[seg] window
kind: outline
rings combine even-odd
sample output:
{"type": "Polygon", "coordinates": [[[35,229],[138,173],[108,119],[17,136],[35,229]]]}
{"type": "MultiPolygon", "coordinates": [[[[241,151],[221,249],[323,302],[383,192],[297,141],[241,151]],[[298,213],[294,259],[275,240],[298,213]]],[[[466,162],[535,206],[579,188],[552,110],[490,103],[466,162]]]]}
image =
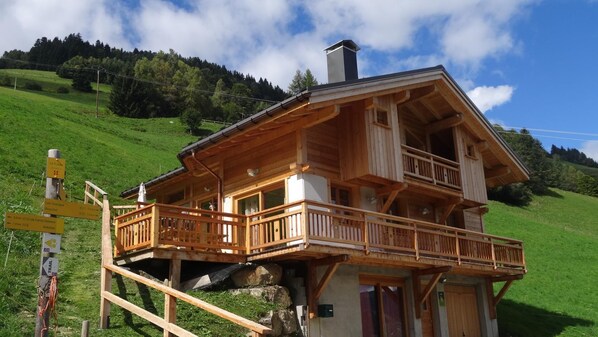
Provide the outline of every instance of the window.
{"type": "Polygon", "coordinates": [[[181,201],[184,200],[185,196],[184,190],[180,190],[167,196],[166,201],[167,204],[176,204],[176,203],[181,201]]]}
{"type": "Polygon", "coordinates": [[[251,245],[261,245],[273,243],[288,238],[288,233],[293,231],[289,227],[290,225],[285,217],[276,216],[285,212],[285,208],[277,209],[270,212],[266,210],[285,204],[285,187],[281,184],[277,184],[258,191],[237,200],[236,205],[236,213],[246,215],[260,214],[251,218],[252,223],[256,223],[250,227],[251,235],[251,245]]]}
{"type": "Polygon", "coordinates": [[[384,126],[389,127],[390,125],[387,111],[379,108],[375,108],[374,110],[375,118],[375,123],[384,126]]]}
{"type": "Polygon", "coordinates": [[[466,144],[466,156],[470,157],[471,158],[476,159],[476,155],[475,146],[471,144],[466,144]]]}
{"type": "Polygon", "coordinates": [[[345,206],[350,207],[351,205],[351,193],[349,188],[336,185],[331,185],[330,196],[330,202],[333,204],[345,206]]]}
{"type": "Polygon", "coordinates": [[[407,336],[406,317],[406,310],[403,280],[390,278],[380,278],[365,276],[360,276],[360,295],[362,326],[362,335],[365,337],[402,337],[407,336]]]}

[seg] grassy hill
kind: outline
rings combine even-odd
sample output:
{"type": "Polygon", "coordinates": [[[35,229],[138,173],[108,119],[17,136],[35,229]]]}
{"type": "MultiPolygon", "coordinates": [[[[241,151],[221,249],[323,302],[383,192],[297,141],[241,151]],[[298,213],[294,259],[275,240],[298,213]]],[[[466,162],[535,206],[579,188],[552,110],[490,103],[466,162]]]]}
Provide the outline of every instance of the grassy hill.
{"type": "Polygon", "coordinates": [[[498,307],[499,323],[502,336],[598,336],[598,293],[595,288],[598,275],[598,199],[560,190],[553,190],[549,196],[534,197],[530,206],[522,208],[508,206],[495,202],[490,203],[490,212],[486,216],[486,230],[491,233],[520,239],[524,241],[528,273],[523,280],[515,282],[498,307]]]}
{"type": "MultiPolygon", "coordinates": [[[[70,81],[59,79],[52,73],[17,70],[9,74],[19,76],[18,84],[29,80],[41,83],[43,92],[0,87],[0,214],[9,211],[39,214],[44,193],[44,168],[48,148],[59,148],[67,164],[66,186],[72,200],[81,199],[84,180],[91,180],[108,192],[113,203],[119,203],[117,196],[121,191],[179,165],[175,155],[181,147],[196,139],[185,133],[184,128],[177,119],[134,120],[112,116],[105,108],[110,87],[100,86],[100,117],[95,119],[95,94],[83,94],[72,91],[67,94],[55,93],[59,86],[70,87],[70,81]]],[[[486,228],[488,232],[524,240],[529,271],[524,280],[515,283],[498,307],[501,336],[571,336],[598,336],[598,293],[594,288],[598,275],[598,199],[556,190],[549,196],[535,197],[530,206],[520,209],[491,201],[490,212],[486,217],[486,228]]],[[[112,329],[97,331],[99,306],[100,222],[66,218],[59,269],[58,336],[78,336],[82,320],[90,320],[91,336],[162,336],[161,332],[148,323],[114,306],[111,317],[112,329]]],[[[38,234],[20,231],[11,232],[0,227],[0,336],[32,335],[37,296],[35,287],[39,266],[40,239],[38,234]],[[7,256],[9,242],[12,249],[7,256]]],[[[240,335],[231,326],[184,306],[179,310],[179,320],[202,336],[240,335]]],[[[112,289],[138,304],[161,314],[163,299],[159,295],[133,283],[115,280],[112,289]]],[[[258,311],[269,309],[266,304],[256,302],[249,298],[232,300],[222,293],[199,293],[196,295],[250,318],[258,311]]],[[[221,126],[207,123],[206,128],[214,130],[221,126]]]]}
{"type": "MultiPolygon", "coordinates": [[[[65,187],[72,201],[83,199],[84,180],[90,180],[108,192],[112,204],[124,203],[118,197],[120,192],[141,182],[179,166],[176,155],[181,148],[196,139],[186,133],[183,125],[175,118],[139,120],[118,117],[110,114],[105,107],[110,87],[100,86],[100,118],[95,118],[95,94],[83,94],[72,90],[67,94],[55,93],[58,86],[70,87],[70,81],[59,78],[50,72],[16,70],[7,72],[12,76],[18,76],[17,90],[0,86],[0,214],[4,215],[5,211],[40,214],[45,188],[45,163],[48,149],[58,148],[66,162],[65,187]],[[42,85],[42,91],[27,91],[20,86],[32,80],[42,85]]],[[[66,218],[59,267],[58,335],[70,336],[79,335],[82,321],[89,320],[92,328],[98,327],[100,246],[100,222],[66,218]]],[[[1,226],[0,235],[0,336],[33,336],[37,298],[36,281],[39,273],[40,235],[32,232],[6,230],[1,226]]],[[[113,328],[108,330],[92,329],[91,336],[126,336],[133,335],[162,336],[162,332],[150,324],[114,306],[111,317],[113,328]]],[[[178,316],[202,336],[241,334],[235,327],[182,305],[178,316]]],[[[115,280],[112,289],[140,306],[150,307],[159,316],[162,311],[163,297],[137,284],[115,280]]],[[[271,309],[268,305],[250,298],[232,299],[220,293],[197,293],[198,296],[225,307],[248,318],[255,319],[256,312],[271,309]]],[[[205,123],[207,133],[220,129],[221,125],[205,123]]],[[[8,71],[0,69],[0,76],[8,71]]]]}

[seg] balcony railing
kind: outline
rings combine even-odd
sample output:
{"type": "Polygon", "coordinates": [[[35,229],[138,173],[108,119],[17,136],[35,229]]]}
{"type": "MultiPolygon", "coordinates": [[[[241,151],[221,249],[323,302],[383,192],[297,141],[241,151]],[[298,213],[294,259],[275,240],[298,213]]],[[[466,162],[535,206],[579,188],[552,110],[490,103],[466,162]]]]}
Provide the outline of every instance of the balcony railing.
{"type": "Polygon", "coordinates": [[[379,253],[398,254],[411,257],[416,261],[427,259],[448,261],[458,265],[480,265],[521,270],[525,269],[523,245],[521,241],[401,217],[311,201],[301,201],[273,208],[247,216],[158,204],[152,204],[115,218],[116,234],[116,254],[121,255],[143,248],[164,248],[175,246],[181,249],[193,249],[224,253],[257,254],[291,246],[297,243],[342,248],[360,251],[364,254],[379,253]]]}
{"type": "Polygon", "coordinates": [[[461,190],[461,185],[459,163],[404,145],[402,145],[402,154],[404,170],[405,175],[434,184],[455,189],[461,190]]]}

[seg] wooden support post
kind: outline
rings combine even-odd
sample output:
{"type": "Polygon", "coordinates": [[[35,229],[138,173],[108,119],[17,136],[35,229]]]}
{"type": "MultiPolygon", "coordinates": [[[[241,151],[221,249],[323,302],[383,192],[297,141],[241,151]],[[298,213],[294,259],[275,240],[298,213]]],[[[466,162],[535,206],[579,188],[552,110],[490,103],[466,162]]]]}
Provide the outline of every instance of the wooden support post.
{"type": "Polygon", "coordinates": [[[309,261],[307,264],[307,295],[308,315],[310,320],[317,317],[316,303],[315,294],[315,289],[317,286],[317,267],[313,261],[309,261]]]}
{"type": "MultiPolygon", "coordinates": [[[[51,281],[50,277],[44,274],[43,269],[43,263],[45,255],[52,258],[54,254],[43,252],[43,242],[41,243],[42,248],[40,260],[40,267],[38,285],[38,303],[35,328],[35,337],[43,337],[48,336],[49,321],[50,313],[47,308],[49,297],[49,290],[51,281]]],[[[62,179],[46,177],[46,184],[45,199],[58,199],[60,188],[61,190],[62,179]]],[[[60,151],[56,149],[50,149],[48,152],[48,158],[60,158],[60,151]]],[[[56,216],[46,214],[45,216],[52,217],[56,216]]],[[[49,176],[48,172],[46,175],[49,176]]]]}
{"type": "Polygon", "coordinates": [[[441,278],[443,274],[448,272],[453,268],[450,266],[445,266],[441,267],[437,267],[419,270],[412,271],[413,288],[415,300],[416,304],[415,309],[416,318],[420,319],[421,315],[421,308],[423,304],[441,278]],[[420,276],[425,275],[429,275],[433,275],[423,291],[421,291],[421,285],[420,276]]]}
{"type": "Polygon", "coordinates": [[[491,278],[487,278],[486,281],[486,293],[488,305],[490,319],[496,319],[497,317],[496,307],[494,303],[494,296],[493,283],[491,278]]]}
{"type": "Polygon", "coordinates": [[[159,212],[157,204],[155,204],[150,207],[152,207],[151,230],[150,246],[153,248],[158,247],[159,241],[160,225],[159,212]]]}
{"type": "MultiPolygon", "coordinates": [[[[113,258],[111,238],[111,223],[110,207],[107,194],[103,194],[102,213],[101,245],[102,263],[100,278],[101,294],[105,292],[111,292],[112,278],[112,272],[104,267],[106,265],[113,265],[113,258]]],[[[104,329],[109,328],[110,322],[110,302],[102,296],[101,296],[100,311],[100,321],[99,325],[100,329],[104,329]]]]}
{"type": "Polygon", "coordinates": [[[487,294],[490,317],[492,319],[496,319],[497,316],[496,311],[496,307],[502,298],[506,293],[514,281],[522,279],[524,275],[507,275],[507,276],[488,278],[486,280],[486,290],[487,294]],[[493,283],[498,282],[503,282],[506,282],[495,297],[494,293],[493,283]]]}
{"type": "Polygon", "coordinates": [[[315,308],[321,295],[341,263],[347,262],[351,258],[345,254],[343,255],[333,256],[308,262],[308,276],[307,285],[308,297],[307,295],[309,315],[310,319],[317,317],[315,308]],[[316,266],[321,266],[326,264],[328,267],[325,273],[318,283],[316,266]]]}
{"type": "Polygon", "coordinates": [[[82,322],[81,337],[88,337],[89,335],[89,321],[87,320],[85,320],[82,322]]]}
{"type": "MultiPolygon", "coordinates": [[[[168,284],[171,288],[178,290],[180,287],[181,259],[175,258],[170,261],[169,275],[168,284]]],[[[176,323],[176,298],[166,293],[165,292],[164,318],[167,323],[176,323]]],[[[175,335],[171,333],[164,329],[163,337],[174,337],[175,335]]]]}

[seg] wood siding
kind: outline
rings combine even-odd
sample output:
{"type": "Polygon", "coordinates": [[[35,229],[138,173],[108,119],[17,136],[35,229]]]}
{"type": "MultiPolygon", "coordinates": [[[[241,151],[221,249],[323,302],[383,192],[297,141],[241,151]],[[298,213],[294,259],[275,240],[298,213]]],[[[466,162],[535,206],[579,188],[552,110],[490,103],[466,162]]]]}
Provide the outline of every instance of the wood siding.
{"type": "Polygon", "coordinates": [[[465,229],[473,231],[482,232],[484,231],[483,228],[482,216],[481,216],[479,208],[475,208],[471,209],[467,209],[463,210],[464,224],[465,229]]]}
{"type": "Polygon", "coordinates": [[[339,155],[338,134],[338,129],[339,117],[325,123],[319,124],[307,129],[305,133],[307,148],[307,162],[311,168],[317,171],[321,171],[337,179],[340,177],[339,155]]]}
{"type": "Polygon", "coordinates": [[[224,173],[223,180],[225,181],[224,194],[227,195],[238,191],[249,186],[253,186],[261,181],[269,179],[275,176],[286,174],[291,175],[289,167],[296,162],[297,157],[296,146],[296,134],[293,132],[280,137],[265,145],[256,147],[248,151],[246,155],[227,158],[224,161],[224,173]],[[258,169],[259,171],[255,177],[248,176],[247,169],[258,169]]]}
{"type": "Polygon", "coordinates": [[[486,204],[488,200],[487,195],[482,157],[476,146],[476,141],[466,131],[463,127],[457,127],[455,130],[458,161],[460,163],[461,175],[462,189],[465,200],[473,201],[482,204],[486,204]],[[468,147],[472,153],[468,154],[468,147]]]}
{"type": "Polygon", "coordinates": [[[339,137],[340,167],[342,180],[351,180],[371,176],[395,182],[403,181],[403,171],[401,159],[400,136],[398,117],[396,108],[389,95],[360,102],[341,109],[339,137]],[[387,115],[388,124],[386,125],[377,122],[376,117],[377,110],[383,110],[387,115]]]}

